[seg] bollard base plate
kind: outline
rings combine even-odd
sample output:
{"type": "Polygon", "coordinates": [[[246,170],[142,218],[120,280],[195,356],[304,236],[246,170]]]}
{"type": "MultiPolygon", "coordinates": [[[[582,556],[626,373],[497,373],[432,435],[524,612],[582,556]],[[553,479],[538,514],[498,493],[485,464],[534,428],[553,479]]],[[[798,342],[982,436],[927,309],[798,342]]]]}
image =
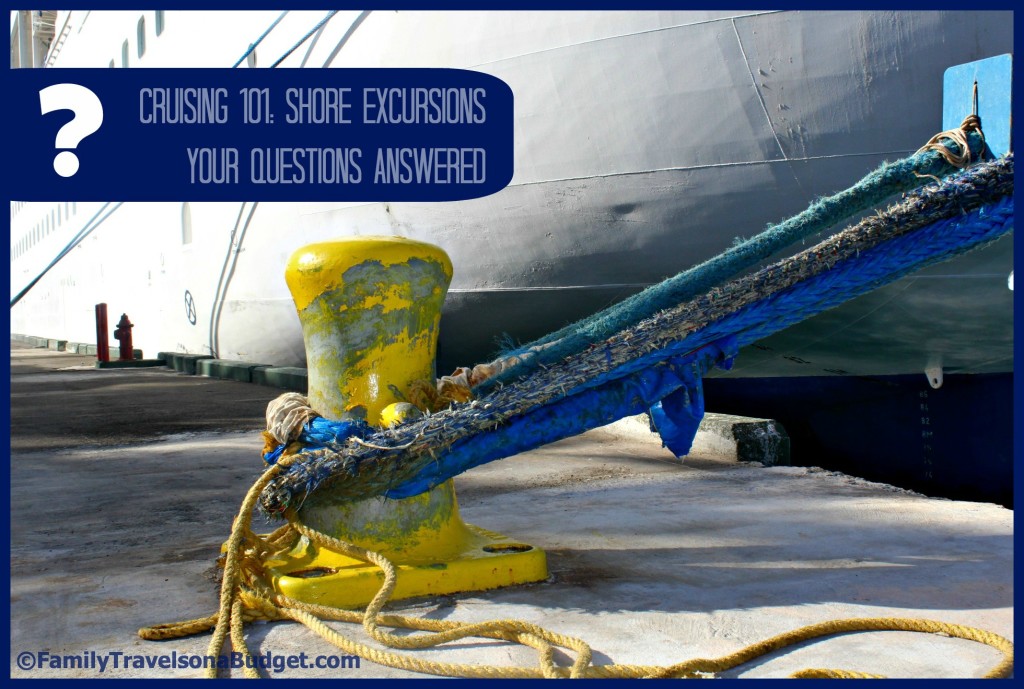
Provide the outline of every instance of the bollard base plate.
{"type": "MultiPolygon", "coordinates": [[[[396,562],[397,580],[391,600],[485,590],[546,580],[548,576],[545,552],[539,549],[469,524],[464,524],[465,530],[461,551],[448,559],[396,562]]],[[[266,563],[265,570],[268,582],[276,592],[303,602],[347,609],[365,607],[377,593],[385,579],[379,567],[318,547],[303,536],[289,552],[266,563]]]]}

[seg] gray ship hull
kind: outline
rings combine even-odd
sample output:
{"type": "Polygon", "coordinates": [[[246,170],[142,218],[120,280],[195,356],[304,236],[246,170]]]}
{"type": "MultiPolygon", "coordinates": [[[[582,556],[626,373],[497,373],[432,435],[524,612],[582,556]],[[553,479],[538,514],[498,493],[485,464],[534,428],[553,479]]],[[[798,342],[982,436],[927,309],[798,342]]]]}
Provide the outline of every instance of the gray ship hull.
{"type": "MultiPolygon", "coordinates": [[[[297,51],[283,66],[423,66],[477,69],[506,80],[515,95],[515,177],[505,190],[480,200],[437,204],[128,204],[112,215],[11,310],[13,332],[91,342],[93,304],[110,301],[113,311],[148,315],[135,327],[136,343],[148,352],[175,350],[276,365],[303,364],[302,334],[281,272],[289,254],[305,244],[348,234],[399,234],[436,243],[449,252],[456,270],[441,330],[440,370],[490,359],[501,336],[524,342],[653,284],[806,207],[814,198],[848,187],[880,163],[910,154],[941,128],[943,72],[951,66],[1013,51],[1012,13],[972,12],[717,12],[524,13],[375,12],[333,21],[306,54],[297,51]]],[[[1011,239],[985,251],[930,270],[782,333],[740,356],[734,377],[915,373],[937,363],[953,372],[1012,371],[1012,293],[1005,285],[1013,265],[1011,239]]],[[[268,20],[239,14],[169,13],[139,66],[226,65],[253,41],[252,28],[268,20]],[[194,33],[216,28],[218,39],[196,53],[194,33]]],[[[12,242],[31,246],[12,263],[12,294],[49,261],[92,212],[19,204],[12,211],[12,242]]],[[[53,66],[104,66],[140,13],[92,13],[70,32],[53,66]]],[[[258,64],[293,44],[322,14],[291,13],[260,46],[258,64]]]]}

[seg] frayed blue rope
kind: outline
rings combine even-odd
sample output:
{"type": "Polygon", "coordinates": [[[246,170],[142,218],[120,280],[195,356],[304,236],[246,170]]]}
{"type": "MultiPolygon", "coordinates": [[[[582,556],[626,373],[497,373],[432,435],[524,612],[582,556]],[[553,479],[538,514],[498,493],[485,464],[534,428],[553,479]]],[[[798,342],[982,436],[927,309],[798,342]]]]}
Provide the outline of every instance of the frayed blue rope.
{"type": "MultiPolygon", "coordinates": [[[[1012,189],[1012,155],[980,174],[967,172],[928,193],[947,199],[943,207],[917,210],[909,200],[890,222],[915,227],[912,231],[856,252],[823,272],[724,316],[680,340],[671,328],[648,325],[652,335],[642,343],[647,353],[561,391],[560,397],[495,423],[492,430],[467,435],[428,454],[432,462],[394,454],[399,448],[351,451],[333,455],[329,453],[292,466],[287,473],[295,481],[277,487],[262,504],[268,513],[275,514],[298,494],[307,495],[345,475],[356,477],[366,472],[380,476],[390,468],[396,480],[385,487],[362,485],[359,496],[406,497],[427,489],[483,461],[490,461],[588,430],[643,409],[661,394],[680,388],[680,364],[692,365],[689,355],[705,355],[704,348],[714,344],[725,354],[919,269],[990,243],[1013,228],[1013,202],[1006,189],[1012,189]],[[998,168],[1001,182],[993,186],[983,182],[998,168]],[[939,214],[953,215],[920,227],[916,226],[939,214]],[[381,468],[367,469],[366,462],[381,468]],[[400,470],[403,463],[412,471],[400,470]]],[[[425,432],[415,424],[404,437],[398,428],[396,437],[376,441],[385,444],[415,440],[411,435],[425,432]]],[[[486,408],[499,401],[478,400],[486,408]]],[[[668,311],[657,318],[674,318],[668,311]]],[[[589,357],[607,355],[607,349],[589,357]]],[[[829,260],[826,254],[815,260],[829,260]]]]}
{"type": "MultiPolygon", "coordinates": [[[[1013,226],[1013,198],[1007,199],[960,217],[943,220],[864,252],[822,274],[736,312],[678,342],[615,369],[569,392],[564,399],[518,417],[490,432],[466,438],[449,447],[415,477],[391,488],[385,495],[391,498],[409,497],[429,489],[473,467],[544,445],[641,412],[682,387],[699,394],[700,376],[713,365],[728,367],[738,348],[826,310],[923,267],[945,260],[999,238],[1013,226]]],[[[688,449],[696,424],[678,429],[676,436],[670,439],[676,450],[688,449]]]]}

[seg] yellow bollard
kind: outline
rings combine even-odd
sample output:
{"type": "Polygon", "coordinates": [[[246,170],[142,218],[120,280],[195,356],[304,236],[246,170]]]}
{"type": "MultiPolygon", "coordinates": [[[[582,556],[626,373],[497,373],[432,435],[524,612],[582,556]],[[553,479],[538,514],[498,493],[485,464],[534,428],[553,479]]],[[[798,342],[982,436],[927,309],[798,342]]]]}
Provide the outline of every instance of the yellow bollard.
{"type": "MultiPolygon", "coordinates": [[[[439,247],[399,237],[355,237],[301,247],[290,259],[285,274],[302,324],[307,358],[309,406],[328,419],[358,416],[372,424],[391,425],[416,412],[403,402],[413,381],[435,379],[434,363],[441,309],[452,274],[451,260],[439,247]]],[[[307,526],[385,555],[397,565],[398,575],[393,599],[487,589],[547,579],[545,552],[461,521],[452,480],[425,493],[402,500],[374,498],[354,503],[334,501],[328,487],[308,497],[298,515],[307,526]]],[[[269,581],[276,591],[305,602],[345,608],[364,607],[378,591],[384,578],[379,568],[321,548],[302,538],[290,552],[265,564],[269,581]]]]}

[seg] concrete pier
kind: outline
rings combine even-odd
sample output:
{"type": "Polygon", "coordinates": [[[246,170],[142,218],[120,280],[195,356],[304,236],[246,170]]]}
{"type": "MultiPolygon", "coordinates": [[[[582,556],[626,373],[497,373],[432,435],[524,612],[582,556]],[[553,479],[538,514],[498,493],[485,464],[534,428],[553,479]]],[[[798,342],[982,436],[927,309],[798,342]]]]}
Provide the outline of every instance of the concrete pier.
{"type": "MultiPolygon", "coordinates": [[[[670,664],[696,657],[716,657],[803,625],[841,618],[890,616],[924,618],[976,627],[1013,639],[1013,512],[997,505],[936,499],[822,470],[690,457],[681,463],[660,446],[657,437],[612,426],[467,472],[456,479],[463,515],[474,524],[524,534],[547,552],[552,577],[546,582],[490,592],[403,601],[389,607],[404,614],[465,621],[518,618],[588,641],[596,663],[670,664]]],[[[160,369],[96,370],[89,357],[11,343],[11,674],[15,677],[199,677],[200,669],[110,666],[114,658],[205,654],[208,634],[164,642],[144,642],[135,635],[139,627],[207,615],[216,610],[218,585],[215,559],[243,495],[262,469],[260,431],[265,406],[278,389],[160,369]],[[69,669],[26,667],[22,655],[45,653],[85,659],[87,665],[69,669]],[[104,672],[88,659],[108,658],[104,672]]],[[[999,653],[981,644],[924,634],[885,632],[844,636],[787,649],[726,673],[725,677],[782,677],[806,667],[842,668],[899,677],[978,677],[999,661],[999,653]]],[[[273,623],[247,627],[249,645],[255,654],[338,658],[343,654],[296,623],[273,623]]],[[[409,654],[445,662],[536,665],[534,650],[484,639],[409,654]]],[[[364,661],[328,668],[269,670],[268,677],[421,677],[364,661]]],[[[338,631],[365,642],[361,628],[332,622],[338,631]]]]}

